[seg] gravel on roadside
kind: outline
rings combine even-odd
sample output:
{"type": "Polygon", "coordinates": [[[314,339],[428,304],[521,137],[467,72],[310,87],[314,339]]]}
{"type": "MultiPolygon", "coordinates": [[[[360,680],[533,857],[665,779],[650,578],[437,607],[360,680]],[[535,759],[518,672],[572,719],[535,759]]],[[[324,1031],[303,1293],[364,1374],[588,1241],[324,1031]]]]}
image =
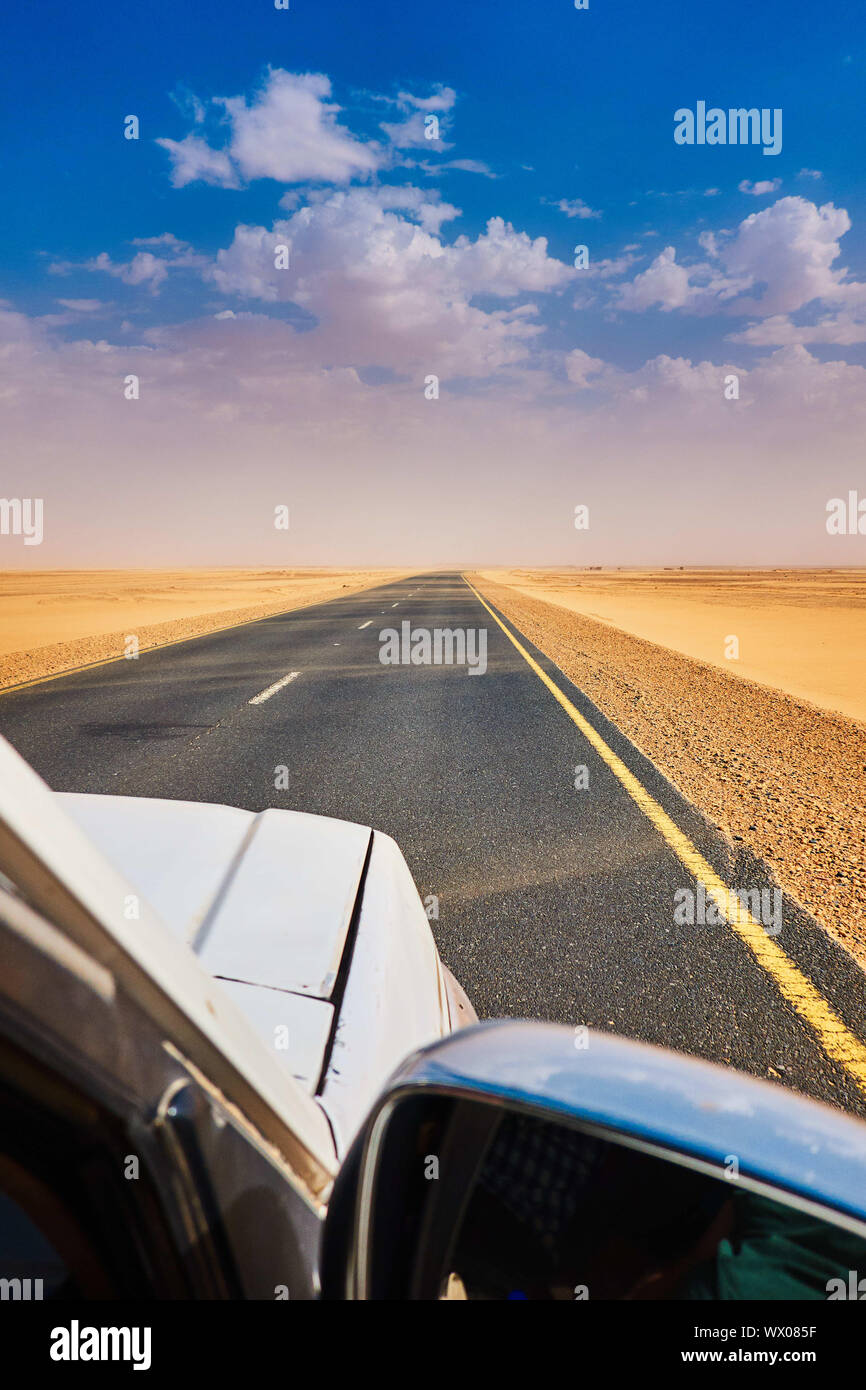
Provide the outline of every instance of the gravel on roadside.
{"type": "Polygon", "coordinates": [[[612,627],[470,574],[473,585],[540,649],[729,837],[771,865],[782,889],[799,901],[866,967],[866,724],[816,707],[612,627]]]}

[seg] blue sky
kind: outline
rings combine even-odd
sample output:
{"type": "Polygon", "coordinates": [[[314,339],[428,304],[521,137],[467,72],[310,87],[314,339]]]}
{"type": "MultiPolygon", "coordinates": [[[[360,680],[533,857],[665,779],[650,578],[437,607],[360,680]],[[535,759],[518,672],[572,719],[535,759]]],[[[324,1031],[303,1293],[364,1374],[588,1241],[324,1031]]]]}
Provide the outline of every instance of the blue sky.
{"type": "MultiPolygon", "coordinates": [[[[569,2],[456,4],[293,2],[285,13],[260,0],[149,4],[116,12],[85,2],[17,8],[4,19],[4,198],[2,287],[11,336],[30,344],[29,387],[16,386],[15,437],[22,439],[21,488],[58,489],[56,513],[68,517],[63,557],[93,533],[60,488],[59,442],[75,425],[70,399],[88,395],[86,466],[95,481],[117,476],[117,453],[137,469],[174,410],[235,431],[246,455],[259,456],[262,507],[284,473],[277,437],[307,462],[292,480],[308,519],[326,504],[310,474],[311,438],[324,440],[314,463],[330,486],[330,517],[295,537],[300,560],[405,558],[390,542],[418,506],[411,484],[393,496],[399,465],[381,442],[403,423],[426,472],[447,482],[442,453],[476,461],[471,519],[457,528],[454,553],[509,559],[516,544],[536,563],[574,558],[560,515],[601,435],[610,495],[595,474],[584,483],[608,510],[634,480],[635,440],[653,436],[656,489],[679,490],[697,438],[725,435],[673,531],[685,537],[718,491],[713,482],[734,458],[738,517],[774,508],[769,491],[745,504],[741,491],[759,459],[799,481],[771,555],[824,553],[815,510],[828,488],[850,483],[866,336],[864,161],[866,23],[854,3],[731,2],[726,7],[596,0],[583,12],[569,2]],[[680,147],[673,140],[674,110],[697,104],[783,109],[783,151],[772,158],[758,146],[680,147]],[[346,515],[332,512],[347,437],[355,439],[391,499],[378,529],[359,539],[348,481],[346,515]],[[790,456],[791,438],[779,426],[807,401],[827,406],[838,441],[838,467],[828,483],[790,456]],[[153,367],[134,433],[108,402],[100,423],[101,373],[133,371],[153,367]],[[490,436],[505,409],[531,443],[541,496],[528,522],[517,461],[490,436]],[[428,414],[413,435],[418,385],[436,372],[456,403],[444,435],[428,414]],[[722,380],[735,368],[741,375],[750,428],[716,415],[722,380]],[[433,109],[441,116],[443,141],[424,144],[387,133],[433,109]],[[478,523],[492,475],[512,479],[515,494],[498,522],[478,523]],[[311,123],[307,174],[292,178],[295,113],[311,123]],[[291,277],[260,269],[280,237],[292,245],[291,277]],[[575,244],[589,245],[591,275],[573,270],[575,244]],[[39,373],[58,395],[43,424],[39,373]],[[140,140],[123,140],[123,117],[139,116],[140,140]],[[198,165],[179,164],[178,147],[191,138],[198,165]],[[314,93],[303,90],[303,74],[319,75],[314,93]],[[577,481],[568,441],[579,440],[577,481]],[[100,451],[114,439],[115,463],[100,451]],[[415,205],[393,197],[410,188],[415,205]]],[[[586,562],[660,559],[640,517],[621,518],[585,550],[586,562]]],[[[252,561],[256,533],[235,546],[214,520],[189,557],[252,561]]],[[[190,437],[186,460],[192,481],[228,471],[190,437]]],[[[139,496],[154,559],[169,556],[158,513],[139,496]]],[[[734,513],[723,513],[711,558],[723,559],[734,513]]],[[[763,533],[755,520],[742,559],[763,533]]],[[[700,562],[696,537],[681,552],[700,562]]]]}

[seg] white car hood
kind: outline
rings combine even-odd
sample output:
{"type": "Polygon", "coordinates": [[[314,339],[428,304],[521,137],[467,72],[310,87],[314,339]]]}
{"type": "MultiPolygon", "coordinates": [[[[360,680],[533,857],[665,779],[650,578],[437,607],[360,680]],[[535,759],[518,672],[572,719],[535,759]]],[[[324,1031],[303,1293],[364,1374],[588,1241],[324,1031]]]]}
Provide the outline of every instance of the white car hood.
{"type": "Polygon", "coordinates": [[[338,820],[291,811],[268,810],[258,814],[224,806],[154,799],[66,793],[60,797],[70,815],[147,900],[171,931],[190,945],[211,975],[330,1000],[347,933],[371,834],[369,828],[338,820]]]}
{"type": "Polygon", "coordinates": [[[349,822],[297,812],[270,809],[260,813],[207,804],[156,799],[60,793],[64,809],[223,988],[289,1072],[325,1108],[340,1151],[344,1150],[387,1077],[409,1051],[449,1032],[448,1007],[438,958],[421,901],[399,849],[389,837],[349,822]],[[362,897],[358,894],[369,855],[362,897]]]}

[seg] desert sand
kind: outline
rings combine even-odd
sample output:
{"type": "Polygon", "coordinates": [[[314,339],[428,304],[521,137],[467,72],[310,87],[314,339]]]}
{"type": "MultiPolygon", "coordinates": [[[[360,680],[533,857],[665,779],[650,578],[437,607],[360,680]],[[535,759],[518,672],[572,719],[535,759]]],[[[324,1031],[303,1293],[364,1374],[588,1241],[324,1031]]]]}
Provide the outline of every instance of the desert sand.
{"type": "Polygon", "coordinates": [[[514,587],[521,593],[553,603],[724,670],[866,722],[866,570],[807,571],[667,570],[658,571],[518,570],[485,571],[484,578],[514,587]],[[739,658],[726,658],[725,651],[731,636],[738,638],[739,658]]]}
{"type": "Polygon", "coordinates": [[[326,600],[398,578],[402,571],[380,570],[182,569],[174,570],[0,571],[0,688],[37,679],[79,666],[123,655],[126,634],[137,635],[141,650],[326,600]]]}
{"type": "Polygon", "coordinates": [[[818,705],[823,699],[864,713],[863,692],[856,687],[863,669],[863,575],[852,572],[799,574],[688,573],[639,575],[615,572],[551,576],[510,570],[517,588],[493,581],[492,572],[468,577],[534,644],[544,651],[728,838],[733,864],[742,853],[756,855],[772,868],[776,881],[866,966],[866,722],[818,705]],[[764,649],[752,648],[751,669],[761,671],[762,683],[742,678],[742,664],[717,659],[721,636],[739,630],[741,635],[764,633],[764,649]],[[613,624],[612,615],[655,635],[654,641],[613,624]],[[710,652],[714,659],[695,659],[694,651],[710,652]]]}

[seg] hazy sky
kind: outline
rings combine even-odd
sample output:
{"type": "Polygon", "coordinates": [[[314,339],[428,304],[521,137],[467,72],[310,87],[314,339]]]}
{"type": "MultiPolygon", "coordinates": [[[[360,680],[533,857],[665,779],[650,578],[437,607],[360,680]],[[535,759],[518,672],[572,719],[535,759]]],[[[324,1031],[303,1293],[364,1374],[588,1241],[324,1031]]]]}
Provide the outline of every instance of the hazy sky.
{"type": "Polygon", "coordinates": [[[866,491],[866,209],[863,186],[866,25],[861,3],[733,0],[725,6],[642,0],[560,0],[411,3],[293,0],[287,12],[267,0],[158,0],[108,13],[104,4],[50,2],[12,10],[3,21],[3,280],[0,313],[1,497],[44,499],[43,544],[0,534],[0,565],[223,564],[846,564],[866,562],[866,536],[827,534],[827,501],[866,491]],[[782,110],[782,152],[766,155],[761,144],[676,144],[674,112],[696,106],[782,110]],[[588,507],[589,529],[574,529],[577,505],[588,507]],[[277,507],[289,507],[289,530],[274,527],[277,507]],[[588,265],[575,267],[575,247],[587,247],[588,265]]]}

